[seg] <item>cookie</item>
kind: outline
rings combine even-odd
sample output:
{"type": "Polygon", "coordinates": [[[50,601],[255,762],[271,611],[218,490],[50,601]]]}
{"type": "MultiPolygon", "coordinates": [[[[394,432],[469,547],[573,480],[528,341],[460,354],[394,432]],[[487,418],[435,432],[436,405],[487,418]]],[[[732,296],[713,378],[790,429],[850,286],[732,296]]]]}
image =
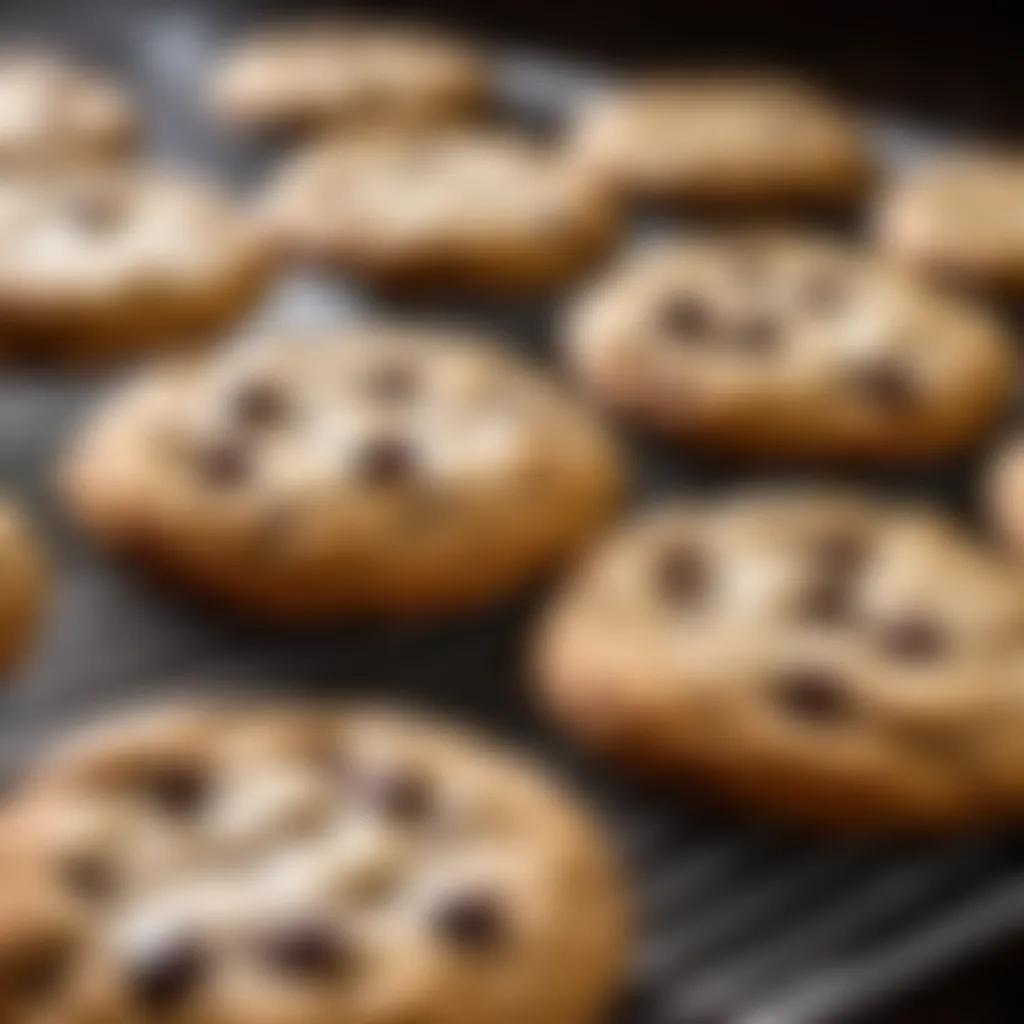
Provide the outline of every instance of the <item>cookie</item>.
{"type": "Polygon", "coordinates": [[[38,632],[48,591],[48,575],[39,543],[18,509],[0,495],[0,681],[10,673],[21,660],[38,632]]]}
{"type": "Polygon", "coordinates": [[[121,88],[101,73],[81,67],[57,55],[26,50],[0,51],[0,172],[21,171],[70,162],[118,159],[126,154],[137,135],[137,115],[134,103],[121,88]]]}
{"type": "Polygon", "coordinates": [[[441,329],[354,327],[326,334],[270,338],[245,348],[154,370],[111,401],[72,452],[65,473],[66,492],[73,511],[96,538],[164,570],[212,596],[271,618],[322,618],[357,612],[376,614],[429,613],[498,598],[539,575],[579,547],[606,517],[618,490],[619,472],[615,451],[592,419],[534,370],[484,341],[441,329]]]}
{"type": "Polygon", "coordinates": [[[294,159],[271,189],[265,207],[268,224],[284,245],[305,258],[391,286],[509,291],[539,289],[557,285],[582,270],[606,249],[616,234],[619,214],[607,193],[568,162],[558,148],[509,133],[470,133],[458,131],[428,136],[381,136],[319,145],[294,159]]]}
{"type": "Polygon", "coordinates": [[[221,119],[250,129],[356,131],[367,127],[414,128],[456,122],[474,116],[485,106],[490,89],[490,73],[484,56],[466,43],[421,29],[333,23],[296,25],[263,31],[231,48],[213,82],[213,106],[221,119]]]}
{"type": "Polygon", "coordinates": [[[130,356],[146,349],[188,342],[194,335],[227,326],[250,307],[266,285],[272,265],[272,248],[262,231],[217,189],[195,182],[137,171],[93,169],[0,179],[0,353],[9,359],[89,364],[130,356]]]}
{"type": "Polygon", "coordinates": [[[1024,294],[1024,153],[978,153],[939,161],[907,176],[893,187],[880,204],[876,224],[880,244],[888,254],[904,266],[945,283],[1013,295],[1024,294]]]}
{"type": "Polygon", "coordinates": [[[762,811],[826,828],[866,831],[936,829],[1019,815],[1024,808],[1024,590],[1001,560],[936,512],[817,492],[746,495],[690,507],[670,506],[648,515],[612,539],[585,564],[549,613],[539,636],[537,665],[546,703],[571,734],[631,767],[680,784],[686,780],[762,811]]]}
{"type": "Polygon", "coordinates": [[[191,1024],[388,1024],[414,1020],[445,1024],[596,1023],[619,979],[625,930],[618,872],[595,826],[568,796],[524,760],[469,734],[394,713],[347,709],[196,708],[123,722],[55,757],[4,815],[0,837],[0,921],[0,1016],[14,1024],[186,1020],[191,1024]]]}
{"type": "Polygon", "coordinates": [[[991,458],[985,470],[983,482],[983,502],[988,520],[997,535],[1013,555],[1024,560],[1024,439],[1018,434],[1005,441],[991,458]]]}
{"type": "Polygon", "coordinates": [[[971,305],[936,293],[855,251],[803,236],[740,234],[668,243],[627,258],[577,302],[568,316],[565,331],[569,363],[584,386],[600,400],[640,424],[677,441],[740,457],[894,462],[945,456],[975,444],[1006,410],[1013,384],[1014,350],[1002,326],[971,305]]]}
{"type": "Polygon", "coordinates": [[[872,178],[872,162],[866,141],[851,118],[842,108],[801,83],[781,78],[718,74],[660,76],[636,82],[595,100],[582,114],[574,132],[573,148],[578,158],[592,173],[632,198],[720,210],[778,207],[828,208],[850,203],[861,195],[872,178]]]}

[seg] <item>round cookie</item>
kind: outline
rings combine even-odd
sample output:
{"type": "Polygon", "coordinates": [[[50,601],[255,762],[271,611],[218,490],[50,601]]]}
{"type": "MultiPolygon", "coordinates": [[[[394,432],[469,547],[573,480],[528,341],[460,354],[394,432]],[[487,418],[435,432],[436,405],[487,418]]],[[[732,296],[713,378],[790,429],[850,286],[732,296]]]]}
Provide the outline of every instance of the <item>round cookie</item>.
{"type": "Polygon", "coordinates": [[[618,231],[619,213],[609,196],[551,145],[508,133],[470,133],[454,131],[437,135],[383,136],[322,144],[298,156],[272,188],[266,204],[266,218],[285,245],[303,256],[386,285],[419,288],[473,288],[497,292],[551,288],[582,270],[606,249],[618,231]]]}
{"type": "Polygon", "coordinates": [[[661,76],[638,81],[593,102],[581,115],[572,144],[579,160],[597,176],[632,198],[723,210],[762,207],[835,207],[859,198],[872,178],[872,161],[864,138],[846,112],[801,83],[781,78],[720,74],[661,76]]]}
{"type": "Polygon", "coordinates": [[[978,153],[940,161],[906,177],[891,189],[879,206],[877,230],[881,247],[901,264],[941,281],[1009,294],[1024,294],[1024,152],[1020,153],[978,153]]]}
{"type": "Polygon", "coordinates": [[[649,515],[612,539],[583,567],[546,618],[539,642],[539,675],[547,704],[571,733],[626,765],[671,780],[689,780],[765,812],[833,829],[867,831],[937,829],[1020,815],[1024,802],[1024,591],[1010,569],[938,514],[822,493],[747,496],[688,508],[670,507],[649,515]]]}
{"type": "Polygon", "coordinates": [[[678,441],[741,457],[895,462],[949,455],[976,443],[1006,410],[1013,387],[1014,350],[1002,326],[971,305],[939,294],[852,250],[809,237],[774,235],[728,235],[662,245],[628,257],[595,285],[571,310],[565,333],[569,363],[585,387],[601,401],[644,426],[678,441]]]}
{"type": "Polygon", "coordinates": [[[372,127],[415,128],[464,120],[484,108],[490,89],[490,73],[483,56],[462,42],[420,29],[334,23],[294,25],[260,32],[230,50],[213,83],[213,106],[222,119],[249,128],[349,131],[372,127]]]}
{"type": "Polygon", "coordinates": [[[10,359],[90,364],[126,357],[154,347],[186,343],[192,335],[226,326],[247,310],[262,292],[272,267],[272,247],[262,231],[216,189],[198,183],[136,171],[94,169],[0,179],[0,354],[10,359]]]}
{"type": "Polygon", "coordinates": [[[326,618],[349,613],[429,613],[495,599],[534,579],[582,545],[608,514],[619,489],[616,451],[592,419],[539,373],[482,340],[439,329],[354,327],[331,333],[277,338],[152,372],[112,400],[72,453],[64,477],[71,510],[97,538],[223,601],[272,618],[326,618]]]}
{"type": "Polygon", "coordinates": [[[70,162],[114,159],[124,155],[133,143],[137,132],[137,115],[133,103],[120,88],[101,74],[81,67],[56,55],[31,51],[0,51],[0,172],[21,171],[70,162]]]}
{"type": "Polygon", "coordinates": [[[36,538],[17,508],[0,494],[0,682],[14,669],[35,637],[41,621],[48,590],[48,575],[43,556],[36,538]]]}
{"type": "Polygon", "coordinates": [[[125,1024],[164,1019],[200,1024],[457,1024],[596,1023],[619,982],[626,925],[617,871],[595,826],[571,799],[525,761],[476,737],[417,719],[364,710],[199,708],[124,722],[78,745],[41,771],[0,823],[0,907],[0,1017],[19,1024],[125,1024]]]}

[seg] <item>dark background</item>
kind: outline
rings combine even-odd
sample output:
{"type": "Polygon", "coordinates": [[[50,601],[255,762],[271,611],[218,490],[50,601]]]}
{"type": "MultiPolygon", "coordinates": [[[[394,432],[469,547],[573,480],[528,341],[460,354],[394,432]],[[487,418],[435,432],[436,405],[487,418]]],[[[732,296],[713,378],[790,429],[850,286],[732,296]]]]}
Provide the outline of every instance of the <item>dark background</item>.
{"type": "Polygon", "coordinates": [[[129,5],[117,0],[0,0],[0,14],[9,30],[44,34],[49,38],[64,24],[90,22],[96,50],[130,48],[133,20],[155,10],[199,7],[228,26],[241,20],[287,18],[301,11],[361,10],[374,15],[395,14],[444,23],[499,40],[618,65],[653,65],[679,61],[758,62],[804,69],[862,99],[1011,134],[1021,128],[1024,75],[1020,71],[1021,7],[1010,2],[921,0],[645,0],[435,0],[340,3],[329,0],[137,0],[129,5]]]}

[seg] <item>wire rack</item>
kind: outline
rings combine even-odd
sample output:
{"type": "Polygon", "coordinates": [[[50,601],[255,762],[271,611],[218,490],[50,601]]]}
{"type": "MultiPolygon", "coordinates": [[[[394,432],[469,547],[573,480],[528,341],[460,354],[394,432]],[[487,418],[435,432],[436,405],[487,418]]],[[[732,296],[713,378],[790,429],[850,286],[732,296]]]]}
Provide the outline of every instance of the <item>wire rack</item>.
{"type": "MultiPolygon", "coordinates": [[[[103,383],[33,378],[0,380],[0,481],[32,504],[60,553],[56,609],[37,660],[0,703],[0,775],[16,774],[54,731],[103,709],[190,688],[267,693],[382,693],[439,707],[535,748],[590,795],[618,842],[633,880],[640,937],[621,1024],[828,1024],[856,1017],[1024,922],[1024,844],[1016,834],[977,835],[923,845],[817,841],[699,805],[678,794],[656,793],[574,759],[535,719],[520,663],[522,640],[539,606],[536,593],[496,612],[437,626],[390,628],[353,627],[281,633],[254,628],[154,588],[77,546],[50,499],[47,476],[54,452],[103,383]]],[[[144,4],[104,0],[52,21],[46,5],[0,5],[0,33],[35,17],[34,33],[108,59],[134,80],[151,111],[154,156],[246,183],[257,179],[268,157],[215,134],[199,115],[196,92],[216,47],[245,7],[186,2],[144,4]]],[[[601,76],[535,54],[509,54],[501,67],[507,105],[518,117],[549,121],[592,89],[601,76]]],[[[295,273],[257,316],[256,325],[321,323],[380,311],[376,299],[341,285],[295,273]]],[[[551,309],[452,301],[387,311],[493,324],[542,359],[550,352],[551,309]]],[[[736,478],[728,467],[702,464],[632,438],[638,497],[727,486],[736,478]]],[[[936,471],[858,480],[864,487],[917,491],[960,511],[968,504],[971,467],[955,466],[936,471]]],[[[880,117],[870,124],[888,161],[905,162],[946,142],[937,134],[880,117]]],[[[664,230],[654,221],[640,231],[664,230]]]]}

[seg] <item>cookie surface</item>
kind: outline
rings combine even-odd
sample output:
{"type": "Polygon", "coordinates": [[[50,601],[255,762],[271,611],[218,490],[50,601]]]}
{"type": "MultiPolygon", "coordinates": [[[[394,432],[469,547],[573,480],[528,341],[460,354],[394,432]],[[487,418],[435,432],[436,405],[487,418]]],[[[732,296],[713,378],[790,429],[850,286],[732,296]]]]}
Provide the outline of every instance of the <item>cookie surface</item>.
{"type": "Polygon", "coordinates": [[[0,1014],[12,1024],[116,1024],[163,1019],[200,1024],[395,1024],[416,1019],[441,1024],[595,1024],[619,980],[625,928],[617,872],[590,818],[528,763],[479,739],[417,719],[364,710],[200,708],[135,719],[90,738],[45,767],[0,822],[0,905],[5,908],[0,936],[0,1014]]]}
{"type": "Polygon", "coordinates": [[[610,245],[620,220],[609,196],[549,145],[511,134],[451,132],[432,136],[383,136],[317,146],[288,165],[266,201],[266,218],[287,245],[302,255],[385,284],[416,287],[478,288],[497,291],[551,287],[580,271],[610,245]]]}
{"type": "Polygon", "coordinates": [[[771,814],[838,829],[895,831],[945,827],[1020,814],[1024,801],[1024,697],[1024,592],[1008,568],[935,512],[885,506],[839,495],[750,495],[691,508],[668,508],[639,521],[599,551],[555,604],[540,635],[538,664],[546,701],[569,732],[631,767],[706,787],[771,814]]]}
{"type": "Polygon", "coordinates": [[[155,347],[188,342],[190,335],[224,327],[248,309],[262,292],[272,266],[272,249],[264,235],[218,190],[196,183],[140,171],[93,170],[0,179],[0,353],[11,359],[91,363],[125,357],[155,347]]]}
{"type": "Polygon", "coordinates": [[[983,482],[983,500],[988,520],[997,535],[1015,557],[1024,560],[1024,439],[1017,435],[1003,442],[993,455],[986,469],[983,482]]]}
{"type": "Polygon", "coordinates": [[[22,658],[38,631],[48,591],[48,574],[39,544],[20,511],[0,494],[0,683],[22,658]]]}
{"type": "Polygon", "coordinates": [[[223,600],[274,617],[323,617],[348,612],[427,613],[495,598],[538,576],[584,543],[612,506],[619,479],[616,454],[594,421],[538,373],[482,340],[442,330],[355,327],[333,333],[272,339],[175,368],[158,369],[115,397],[70,456],[65,483],[70,504],[87,528],[103,540],[223,600]]]}
{"type": "Polygon", "coordinates": [[[421,29],[326,23],[301,25],[262,32],[230,50],[213,84],[213,107],[226,120],[249,127],[348,130],[370,127],[420,127],[462,120],[477,113],[488,99],[490,74],[485,59],[467,44],[421,29]]]}
{"type": "Polygon", "coordinates": [[[101,74],[81,67],[55,54],[16,50],[0,53],[0,172],[79,161],[104,160],[123,156],[136,136],[137,116],[133,103],[120,88],[101,74]]]}
{"type": "Polygon", "coordinates": [[[903,265],[943,281],[1012,294],[1024,293],[1024,153],[977,154],[944,160],[910,175],[893,187],[880,205],[876,229],[884,249],[903,265]]]}
{"type": "Polygon", "coordinates": [[[770,206],[828,207],[848,203],[862,194],[872,175],[872,162],[864,139],[846,112],[798,82],[783,79],[720,75],[669,76],[637,82],[594,102],[581,116],[573,145],[580,161],[599,177],[634,198],[725,209],[770,206]]]}
{"type": "Polygon", "coordinates": [[[938,457],[970,446],[992,428],[1006,409],[1013,385],[1014,350],[1002,326],[969,304],[941,295],[855,252],[806,236],[729,235],[667,244],[628,257],[599,281],[570,311],[565,332],[569,362],[584,386],[603,402],[646,427],[678,441],[744,457],[894,461],[938,457]]]}

